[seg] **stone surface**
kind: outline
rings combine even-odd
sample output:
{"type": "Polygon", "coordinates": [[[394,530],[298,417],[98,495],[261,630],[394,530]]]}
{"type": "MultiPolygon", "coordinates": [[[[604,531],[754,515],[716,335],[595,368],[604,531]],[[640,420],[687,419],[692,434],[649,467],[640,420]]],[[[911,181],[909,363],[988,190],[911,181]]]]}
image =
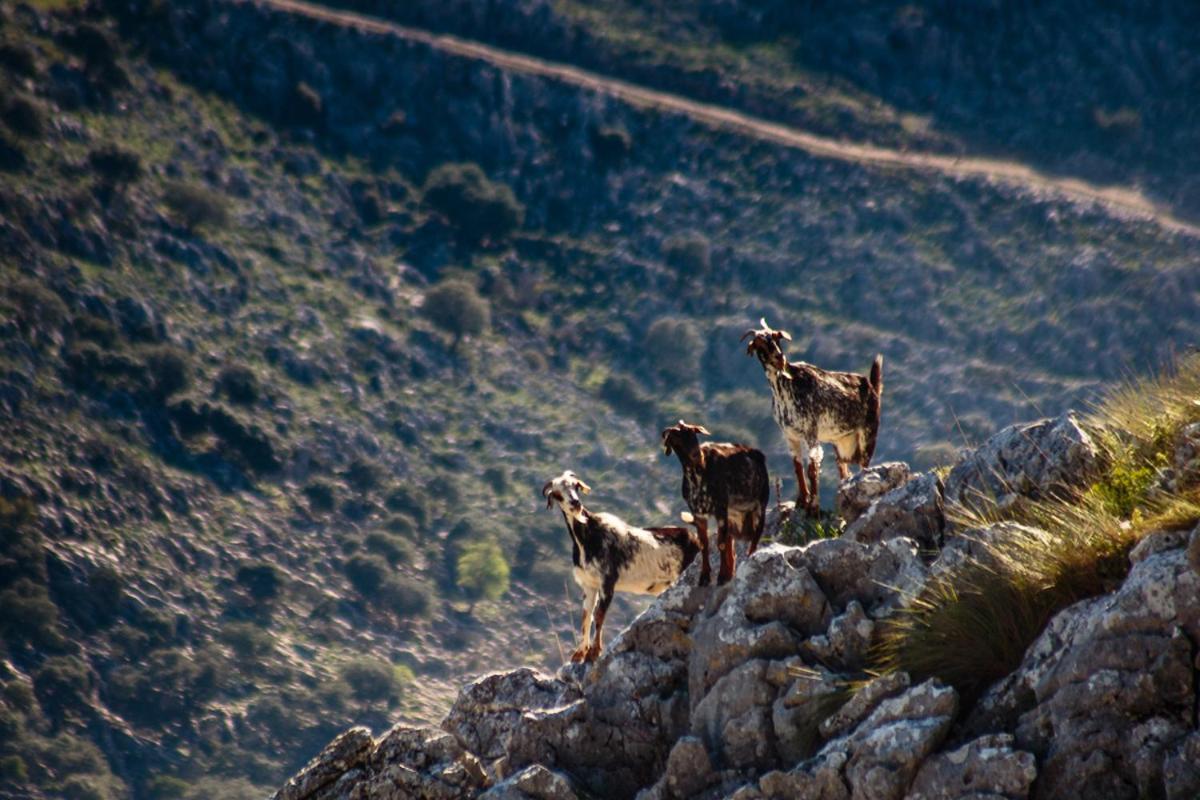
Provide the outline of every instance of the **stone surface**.
{"type": "Polygon", "coordinates": [[[858,542],[869,543],[900,536],[916,540],[923,550],[934,551],[941,546],[945,523],[942,482],[935,473],[924,473],[916,476],[878,498],[845,529],[843,536],[858,542]]]}
{"type": "Polygon", "coordinates": [[[362,727],[354,727],[342,733],[333,740],[314,758],[273,795],[272,800],[306,800],[314,798],[348,772],[365,763],[375,744],[369,730],[362,727]]]}
{"type": "Polygon", "coordinates": [[[840,483],[837,494],[837,510],[845,525],[850,526],[877,500],[907,482],[911,478],[910,467],[904,462],[883,462],[860,471],[840,483]]]}
{"type": "Polygon", "coordinates": [[[1055,616],[1027,652],[1019,669],[987,692],[965,723],[966,730],[1012,730],[1019,747],[1034,753],[1039,759],[1039,777],[1033,796],[1044,798],[1067,796],[1102,796],[1116,799],[1161,795],[1165,790],[1164,765],[1169,753],[1194,726],[1195,686],[1194,642],[1200,641],[1200,576],[1189,566],[1184,549],[1167,549],[1139,560],[1122,586],[1114,593],[1078,603],[1055,616]]]}
{"type": "Polygon", "coordinates": [[[945,499],[948,506],[955,504],[969,508],[984,498],[994,499],[1002,509],[1023,498],[1037,499],[1084,488],[1091,482],[1100,464],[1101,454],[1091,435],[1081,427],[1072,411],[1058,417],[1009,426],[991,437],[978,449],[963,453],[945,481],[945,499]]]}
{"type": "Polygon", "coordinates": [[[832,620],[826,633],[810,637],[801,646],[801,652],[811,661],[849,672],[859,670],[864,666],[875,630],[875,623],[867,614],[859,601],[852,600],[847,604],[846,611],[832,620]]]}
{"type": "Polygon", "coordinates": [[[472,796],[487,785],[488,779],[478,758],[464,749],[454,736],[439,729],[395,726],[381,738],[366,764],[366,773],[345,796],[351,800],[455,800],[472,796]]]}
{"type": "Polygon", "coordinates": [[[503,757],[513,727],[526,710],[558,707],[581,697],[580,691],[570,683],[541,674],[528,667],[507,672],[489,674],[477,679],[463,688],[440,727],[455,736],[464,747],[486,761],[503,757]]]}
{"type": "Polygon", "coordinates": [[[578,800],[578,796],[574,791],[566,777],[539,764],[534,764],[489,789],[479,796],[480,800],[578,800]]]}
{"type": "Polygon", "coordinates": [[[1033,782],[1038,774],[1033,754],[1013,749],[1013,737],[1007,734],[985,735],[952,751],[939,753],[931,757],[922,764],[906,796],[906,800],[981,800],[986,797],[998,800],[1022,800],[1028,797],[1033,782]]]}

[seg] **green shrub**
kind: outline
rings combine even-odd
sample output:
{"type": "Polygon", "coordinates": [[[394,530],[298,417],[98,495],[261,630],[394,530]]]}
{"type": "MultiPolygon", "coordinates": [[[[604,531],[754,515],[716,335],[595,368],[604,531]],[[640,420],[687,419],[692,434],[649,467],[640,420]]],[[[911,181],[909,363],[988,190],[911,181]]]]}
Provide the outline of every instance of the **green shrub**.
{"type": "Polygon", "coordinates": [[[477,335],[486,331],[490,324],[490,307],[487,301],[479,295],[474,286],[460,279],[447,279],[433,286],[426,294],[422,311],[428,319],[440,328],[452,334],[456,345],[464,335],[477,335]]]}
{"type": "Polygon", "coordinates": [[[384,557],[393,566],[404,563],[411,563],[413,559],[412,548],[408,542],[397,536],[381,531],[373,531],[365,536],[363,540],[363,547],[370,552],[384,557]]]}
{"type": "Polygon", "coordinates": [[[663,258],[670,267],[681,273],[681,277],[689,277],[701,281],[707,277],[711,264],[711,249],[708,239],[697,234],[678,236],[667,239],[663,246],[663,258]]]}
{"type": "Polygon", "coordinates": [[[19,755],[14,754],[0,757],[0,781],[16,783],[22,783],[28,781],[28,768],[23,758],[19,755]]]}
{"type": "Polygon", "coordinates": [[[321,480],[314,480],[305,486],[302,491],[308,501],[310,508],[314,511],[325,513],[333,510],[336,505],[336,489],[331,483],[321,480]]]}
{"type": "Polygon", "coordinates": [[[141,179],[144,173],[140,156],[132,151],[113,145],[105,145],[90,152],[88,158],[90,166],[104,184],[116,187],[126,186],[135,183],[141,179]]]}
{"type": "Polygon", "coordinates": [[[110,674],[106,686],[109,699],[113,706],[135,720],[148,725],[158,725],[187,718],[201,709],[203,705],[216,692],[218,677],[223,666],[213,653],[204,650],[193,654],[181,649],[162,649],[151,652],[143,663],[119,667],[110,674]]]}
{"type": "Polygon", "coordinates": [[[506,593],[509,587],[509,566],[499,545],[491,540],[481,540],[467,544],[456,563],[457,586],[472,603],[472,608],[479,599],[496,600],[506,593]]]}
{"type": "Polygon", "coordinates": [[[67,33],[63,38],[64,46],[84,58],[89,67],[108,66],[115,63],[118,53],[117,43],[113,36],[101,27],[91,23],[82,23],[67,33]]]}
{"type": "Polygon", "coordinates": [[[16,172],[23,169],[27,163],[27,157],[20,144],[11,137],[7,132],[0,130],[0,170],[8,172],[16,172]]]}
{"type": "Polygon", "coordinates": [[[644,337],[650,345],[646,351],[652,355],[654,367],[665,384],[693,383],[698,376],[700,355],[703,348],[703,342],[693,323],[685,319],[663,317],[652,323],[644,337]]]}
{"type": "Polygon", "coordinates": [[[233,365],[223,369],[218,376],[216,383],[216,390],[222,394],[232,403],[243,405],[252,405],[258,401],[261,393],[258,378],[255,372],[248,367],[237,365],[233,365]]]}
{"type": "Polygon", "coordinates": [[[385,470],[379,465],[372,461],[361,457],[353,460],[343,473],[343,477],[349,486],[360,493],[369,492],[379,487],[386,475],[385,470]]]}
{"type": "Polygon", "coordinates": [[[360,555],[351,556],[344,565],[344,571],[353,586],[361,595],[372,595],[377,592],[391,571],[386,561],[376,555],[360,555]]]}
{"type": "Polygon", "coordinates": [[[232,622],[224,625],[220,633],[221,640],[228,644],[242,661],[256,664],[275,650],[275,638],[270,632],[252,623],[246,622],[232,622]]]}
{"type": "Polygon", "coordinates": [[[409,515],[418,527],[423,527],[428,524],[429,518],[428,502],[424,494],[419,494],[407,486],[396,486],[386,498],[385,504],[390,511],[409,515]]]}
{"type": "Polygon", "coordinates": [[[37,70],[36,56],[33,48],[22,42],[5,42],[0,44],[0,65],[14,75],[20,75],[26,77],[33,77],[37,70]]]}
{"type": "Polygon", "coordinates": [[[629,155],[632,150],[632,138],[624,128],[613,126],[604,126],[594,129],[592,135],[592,145],[594,154],[598,161],[609,163],[620,161],[629,155]]]}
{"type": "Polygon", "coordinates": [[[189,783],[175,776],[165,775],[152,776],[146,783],[146,792],[151,800],[182,800],[188,791],[189,783]]]}
{"type": "Polygon", "coordinates": [[[101,565],[91,572],[88,578],[88,594],[91,602],[90,609],[94,624],[100,627],[106,627],[116,619],[124,595],[125,579],[110,565],[101,565]]]}
{"type": "Polygon", "coordinates": [[[430,594],[427,588],[417,581],[403,576],[393,576],[386,579],[380,587],[379,594],[381,600],[391,612],[401,618],[421,617],[428,609],[430,604],[430,594]]]}
{"type": "Polygon", "coordinates": [[[8,99],[0,110],[0,116],[11,131],[20,136],[30,139],[41,139],[45,134],[48,126],[44,107],[33,99],[22,96],[15,96],[8,99]]]}
{"type": "Polygon", "coordinates": [[[107,349],[113,348],[121,337],[117,328],[110,321],[88,314],[81,314],[71,319],[71,332],[78,339],[94,342],[100,347],[107,349]]]}
{"type": "Polygon", "coordinates": [[[223,196],[202,186],[175,181],[171,181],[165,186],[163,197],[165,203],[178,223],[190,231],[227,226],[229,219],[229,203],[223,196]]]}
{"type": "Polygon", "coordinates": [[[51,600],[46,588],[26,578],[22,578],[0,593],[0,634],[11,641],[23,641],[42,648],[58,649],[63,642],[59,626],[59,614],[57,606],[51,600]]]}
{"type": "Polygon", "coordinates": [[[82,660],[74,656],[55,656],[46,660],[33,676],[34,690],[43,709],[51,718],[60,721],[69,710],[81,708],[87,705],[90,691],[90,681],[88,667],[82,660]]]}
{"type": "Polygon", "coordinates": [[[354,659],[341,668],[341,678],[350,688],[354,696],[361,702],[384,702],[394,697],[401,687],[394,667],[387,661],[367,656],[354,659]]]}
{"type": "Polygon", "coordinates": [[[524,221],[524,208],[517,200],[507,185],[489,180],[477,164],[448,163],[435,168],[427,177],[422,192],[424,203],[448,219],[465,242],[470,244],[495,243],[506,240],[524,221]]]}
{"type": "Polygon", "coordinates": [[[236,574],[236,580],[256,601],[265,602],[272,600],[278,596],[282,580],[280,570],[272,564],[265,562],[254,562],[241,565],[236,574]]]}
{"type": "Polygon", "coordinates": [[[383,527],[389,532],[400,538],[410,541],[418,535],[418,527],[412,517],[407,514],[399,513],[389,515],[384,521],[383,527]]]}
{"type": "Polygon", "coordinates": [[[622,373],[611,373],[606,377],[599,390],[599,396],[617,410],[627,414],[645,417],[654,414],[656,407],[652,400],[644,394],[636,382],[629,375],[622,373]]]}
{"type": "Polygon", "coordinates": [[[3,690],[3,697],[12,707],[26,714],[31,713],[35,707],[36,699],[31,685],[21,680],[14,680],[5,684],[3,690]]]}
{"type": "Polygon", "coordinates": [[[15,322],[23,334],[32,338],[43,338],[47,333],[58,330],[67,319],[67,309],[59,296],[37,279],[22,275],[7,276],[0,290],[0,311],[7,318],[15,322]]]}

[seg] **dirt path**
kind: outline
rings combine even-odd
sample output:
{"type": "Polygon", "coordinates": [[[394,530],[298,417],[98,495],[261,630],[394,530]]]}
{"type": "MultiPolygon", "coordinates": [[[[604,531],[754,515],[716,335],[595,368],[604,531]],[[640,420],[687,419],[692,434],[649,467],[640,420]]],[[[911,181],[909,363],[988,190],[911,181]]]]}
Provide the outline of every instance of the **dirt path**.
{"type": "Polygon", "coordinates": [[[610,95],[637,106],[677,112],[709,125],[802,150],[812,155],[879,167],[924,170],[962,178],[980,178],[1013,186],[1039,196],[1055,196],[1076,202],[1095,203],[1121,217],[1146,219],[1168,230],[1200,238],[1200,227],[1179,219],[1132,187],[1098,186],[1079,179],[1051,177],[1024,164],[995,159],[912,152],[836,140],[725,108],[593,73],[572,66],[555,63],[447,35],[440,35],[351,12],[336,10],[303,0],[240,0],[367,31],[394,36],[424,44],[457,56],[486,62],[504,70],[540,76],[610,95]]]}

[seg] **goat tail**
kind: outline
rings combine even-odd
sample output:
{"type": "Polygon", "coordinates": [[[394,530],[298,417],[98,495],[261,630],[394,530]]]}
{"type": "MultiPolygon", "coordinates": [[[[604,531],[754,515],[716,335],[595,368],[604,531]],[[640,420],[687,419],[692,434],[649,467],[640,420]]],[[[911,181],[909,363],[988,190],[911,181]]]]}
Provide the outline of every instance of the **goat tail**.
{"type": "Polygon", "coordinates": [[[861,463],[862,468],[868,467],[875,451],[881,415],[881,408],[883,385],[882,371],[883,365],[883,355],[878,353],[872,363],[868,380],[870,392],[867,401],[867,440],[861,463]]]}

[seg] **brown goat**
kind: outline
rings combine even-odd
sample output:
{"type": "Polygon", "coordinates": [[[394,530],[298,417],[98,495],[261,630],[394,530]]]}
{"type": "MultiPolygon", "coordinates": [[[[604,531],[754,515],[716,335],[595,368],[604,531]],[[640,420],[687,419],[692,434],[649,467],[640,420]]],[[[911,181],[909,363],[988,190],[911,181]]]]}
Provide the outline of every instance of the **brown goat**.
{"type": "Polygon", "coordinates": [[[749,541],[747,555],[754,553],[762,534],[769,494],[769,481],[765,458],[761,451],[742,444],[699,442],[698,435],[711,435],[704,427],[681,422],[662,431],[661,438],[666,454],[676,453],[683,469],[682,495],[690,510],[700,541],[702,561],[699,585],[706,585],[711,581],[707,528],[708,516],[716,517],[718,525],[718,547],[721,559],[717,584],[724,584],[732,578],[736,559],[732,538],[749,541]]]}
{"type": "Polygon", "coordinates": [[[854,463],[864,468],[868,467],[875,450],[880,420],[882,389],[882,355],[877,355],[872,364],[869,376],[852,373],[827,371],[803,362],[789,362],[780,347],[780,340],[792,340],[786,331],[771,329],[763,318],[760,329],[748,331],[742,338],[750,338],[746,353],[758,356],[771,387],[773,415],[788,442],[798,483],[797,507],[804,507],[811,518],[820,514],[818,479],[823,453],[821,442],[831,442],[835,448],[839,477],[844,480],[849,474],[849,464],[854,463]],[[806,483],[804,457],[808,457],[806,483]]]}

